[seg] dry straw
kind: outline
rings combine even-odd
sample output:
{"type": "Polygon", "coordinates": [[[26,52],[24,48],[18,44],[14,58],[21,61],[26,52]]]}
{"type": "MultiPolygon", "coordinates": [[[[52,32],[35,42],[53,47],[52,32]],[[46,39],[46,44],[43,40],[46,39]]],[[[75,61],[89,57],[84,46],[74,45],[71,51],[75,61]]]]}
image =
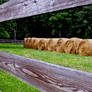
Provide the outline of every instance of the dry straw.
{"type": "Polygon", "coordinates": [[[65,43],[64,48],[64,52],[68,54],[74,54],[78,53],[78,50],[77,50],[79,47],[79,45],[82,39],[76,38],[72,38],[70,39],[65,43]]]}
{"type": "Polygon", "coordinates": [[[38,44],[38,49],[41,50],[45,50],[46,44],[46,40],[48,40],[44,38],[40,38],[40,40],[38,44]]]}
{"type": "Polygon", "coordinates": [[[48,50],[50,44],[52,40],[53,39],[48,39],[46,43],[46,44],[45,50],[48,50]]]}
{"type": "Polygon", "coordinates": [[[24,38],[24,48],[26,48],[26,44],[27,38],[24,38]]]}
{"type": "Polygon", "coordinates": [[[28,46],[31,50],[32,48],[32,38],[30,38],[29,41],[29,46],[28,46]]]}
{"type": "Polygon", "coordinates": [[[64,50],[64,46],[67,40],[70,40],[67,38],[60,38],[57,43],[56,46],[56,52],[62,52],[63,54],[64,50]]]}
{"type": "Polygon", "coordinates": [[[48,38],[50,39],[46,38],[37,38],[33,37],[31,38],[24,38],[24,48],[28,48],[35,49],[44,50],[53,51],[60,52],[64,53],[64,52],[68,54],[79,54],[81,56],[92,56],[92,39],[87,39],[85,40],[77,38],[69,38],[71,39],[65,38],[48,38]]]}
{"type": "Polygon", "coordinates": [[[79,45],[79,55],[82,56],[92,56],[92,39],[88,39],[81,41],[81,43],[79,45]]]}
{"type": "Polygon", "coordinates": [[[45,49],[43,50],[48,50],[49,43],[50,39],[48,37],[45,41],[45,49]]]}
{"type": "Polygon", "coordinates": [[[38,44],[37,41],[38,43],[38,38],[34,37],[32,37],[32,42],[31,40],[32,45],[32,49],[37,49],[38,48],[38,44]]]}
{"type": "Polygon", "coordinates": [[[56,51],[56,45],[59,39],[57,38],[53,38],[55,39],[50,39],[47,44],[47,50],[50,51],[56,51]]]}
{"type": "Polygon", "coordinates": [[[26,48],[29,48],[29,39],[31,38],[27,38],[26,43],[26,48]]]}

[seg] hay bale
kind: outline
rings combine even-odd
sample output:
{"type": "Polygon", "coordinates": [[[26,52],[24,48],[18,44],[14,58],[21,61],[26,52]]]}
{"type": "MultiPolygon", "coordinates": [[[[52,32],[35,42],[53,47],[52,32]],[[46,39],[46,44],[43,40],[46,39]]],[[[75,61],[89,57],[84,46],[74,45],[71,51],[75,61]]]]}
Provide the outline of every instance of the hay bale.
{"type": "Polygon", "coordinates": [[[29,39],[29,44],[28,48],[32,49],[32,38],[29,39]]]}
{"type": "Polygon", "coordinates": [[[26,48],[37,49],[38,45],[37,47],[39,39],[34,37],[31,38],[25,38],[24,41],[24,47],[26,48]]]}
{"type": "Polygon", "coordinates": [[[41,50],[45,50],[46,49],[47,39],[45,38],[40,38],[40,40],[38,44],[38,49],[41,50]]]}
{"type": "Polygon", "coordinates": [[[59,39],[60,38],[54,38],[52,39],[51,39],[48,41],[47,48],[48,51],[56,51],[56,45],[59,39]]]}
{"type": "Polygon", "coordinates": [[[83,42],[83,39],[79,39],[77,42],[76,46],[75,44],[76,48],[76,54],[79,54],[79,45],[81,42],[82,40],[83,42]]]}
{"type": "Polygon", "coordinates": [[[92,39],[88,39],[81,41],[81,43],[79,45],[79,55],[82,56],[92,56],[92,39]]]}
{"type": "Polygon", "coordinates": [[[82,39],[76,38],[72,38],[70,39],[65,43],[64,48],[64,52],[68,54],[77,54],[78,52],[78,50],[77,50],[79,46],[79,42],[80,43],[82,39]]]}
{"type": "Polygon", "coordinates": [[[38,49],[38,46],[41,39],[40,38],[35,38],[37,39],[34,39],[33,45],[34,47],[32,48],[37,49],[38,49]]]}
{"type": "Polygon", "coordinates": [[[39,38],[33,37],[32,38],[32,49],[38,49],[38,44],[39,38]]]}
{"type": "Polygon", "coordinates": [[[26,48],[27,37],[26,39],[25,37],[23,42],[24,44],[24,48],[26,48]]]}
{"type": "Polygon", "coordinates": [[[28,38],[28,42],[27,40],[28,45],[27,48],[33,48],[31,47],[32,45],[32,38],[28,38]]]}
{"type": "Polygon", "coordinates": [[[64,46],[67,40],[70,40],[67,38],[60,38],[57,43],[56,48],[56,52],[62,52],[63,54],[64,50],[64,46]]]}
{"type": "Polygon", "coordinates": [[[73,50],[75,54],[78,54],[79,52],[79,45],[83,39],[77,38],[71,38],[72,41],[73,39],[74,45],[74,50],[73,50]]]}
{"type": "Polygon", "coordinates": [[[45,50],[48,50],[49,45],[52,40],[52,38],[51,40],[50,38],[46,40],[46,43],[45,50]]]}
{"type": "Polygon", "coordinates": [[[29,48],[29,39],[31,38],[27,38],[26,43],[26,48],[29,48]]]}

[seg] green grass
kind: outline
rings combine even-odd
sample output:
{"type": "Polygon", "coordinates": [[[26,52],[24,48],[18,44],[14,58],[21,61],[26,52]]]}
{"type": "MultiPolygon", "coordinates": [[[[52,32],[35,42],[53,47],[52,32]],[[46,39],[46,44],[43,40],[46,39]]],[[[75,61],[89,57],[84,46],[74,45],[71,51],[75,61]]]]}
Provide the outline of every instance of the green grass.
{"type": "Polygon", "coordinates": [[[26,57],[33,59],[35,59],[50,63],[63,66],[71,68],[85,71],[90,72],[92,73],[92,57],[90,56],[86,57],[88,56],[83,56],[68,54],[54,52],[44,51],[29,49],[23,48],[23,45],[19,45],[7,44],[0,44],[0,51],[2,51],[10,53],[15,54],[26,57]]]}
{"type": "MultiPolygon", "coordinates": [[[[26,57],[33,59],[35,59],[50,63],[59,65],[71,68],[80,70],[92,73],[92,58],[90,55],[89,57],[85,56],[74,55],[61,53],[54,52],[44,51],[29,49],[23,48],[23,46],[21,45],[5,44],[0,44],[0,51],[2,51],[10,53],[15,54],[26,57]]],[[[13,78],[7,74],[3,72],[0,71],[0,75],[3,75],[1,76],[0,77],[0,89],[3,90],[5,89],[4,87],[3,89],[4,85],[8,85],[9,82],[9,86],[7,86],[6,89],[9,88],[7,89],[12,90],[14,89],[14,92],[40,92],[38,91],[29,91],[33,88],[30,88],[28,85],[24,84],[13,78]],[[4,79],[3,77],[4,75],[4,79]],[[9,77],[11,78],[8,78],[9,77]],[[18,91],[15,91],[16,90],[18,91]],[[21,90],[23,91],[20,91],[21,90]]],[[[5,90],[7,91],[2,91],[5,92],[13,92],[13,91],[9,91],[5,90]]]]}
{"type": "Polygon", "coordinates": [[[0,70],[0,90],[3,92],[41,92],[36,89],[32,87],[31,87],[23,82],[19,80],[14,77],[13,77],[10,75],[0,70]]]}

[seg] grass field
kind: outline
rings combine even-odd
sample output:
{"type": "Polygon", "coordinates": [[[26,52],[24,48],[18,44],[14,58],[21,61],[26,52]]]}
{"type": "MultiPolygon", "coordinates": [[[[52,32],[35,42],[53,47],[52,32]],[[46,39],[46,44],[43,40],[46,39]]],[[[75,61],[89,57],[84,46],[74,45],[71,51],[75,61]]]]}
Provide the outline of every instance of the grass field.
{"type": "MultiPolygon", "coordinates": [[[[68,54],[60,53],[45,51],[36,50],[28,49],[23,48],[23,45],[19,45],[7,44],[0,44],[0,51],[2,51],[10,53],[15,54],[26,57],[33,59],[35,59],[50,63],[59,65],[71,68],[80,70],[92,73],[92,58],[90,55],[89,57],[85,56],[73,55],[68,54]]],[[[15,83],[19,80],[17,80],[12,78],[12,77],[8,79],[7,77],[11,76],[7,74],[1,71],[0,70],[0,75],[1,75],[3,76],[0,76],[0,89],[3,90],[6,88],[3,88],[3,86],[8,84],[8,82],[10,86],[7,86],[6,89],[9,88],[9,89],[11,88],[15,88],[13,89],[18,91],[2,91],[5,92],[40,92],[38,91],[29,91],[32,90],[36,90],[31,88],[28,85],[24,84],[23,83],[19,81],[18,84],[15,83]],[[3,77],[4,75],[5,80],[4,78],[3,81],[1,81],[3,77]],[[20,90],[24,89],[22,90],[29,90],[27,91],[20,91],[20,90]],[[15,85],[17,85],[16,88],[15,85]],[[20,86],[18,86],[19,85],[20,83],[20,86]],[[10,82],[12,83],[9,83],[10,82]]]]}
{"type": "Polygon", "coordinates": [[[38,90],[34,88],[29,86],[29,85],[26,84],[21,81],[20,81],[14,77],[13,77],[10,75],[0,70],[0,91],[3,92],[41,92],[39,91],[38,90]]]}

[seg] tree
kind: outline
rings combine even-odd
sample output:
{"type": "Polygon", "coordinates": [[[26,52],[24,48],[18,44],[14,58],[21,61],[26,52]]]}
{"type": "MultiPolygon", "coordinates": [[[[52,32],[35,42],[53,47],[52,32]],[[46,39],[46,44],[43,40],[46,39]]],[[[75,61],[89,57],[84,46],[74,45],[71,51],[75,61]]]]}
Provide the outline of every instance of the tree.
{"type": "Polygon", "coordinates": [[[91,18],[92,14],[92,5],[88,5],[90,6],[84,6],[75,8],[69,9],[66,10],[53,13],[51,17],[49,18],[51,27],[52,27],[52,34],[56,35],[60,35],[59,34],[61,31],[61,36],[64,37],[76,37],[87,38],[91,38],[92,36],[92,35],[89,34],[92,34],[92,16],[91,18]]]}
{"type": "Polygon", "coordinates": [[[10,0],[0,0],[0,4],[2,4],[10,0]]]}
{"type": "Polygon", "coordinates": [[[17,25],[15,20],[12,20],[8,21],[0,23],[0,38],[13,38],[14,36],[14,29],[16,29],[17,25]]]}

